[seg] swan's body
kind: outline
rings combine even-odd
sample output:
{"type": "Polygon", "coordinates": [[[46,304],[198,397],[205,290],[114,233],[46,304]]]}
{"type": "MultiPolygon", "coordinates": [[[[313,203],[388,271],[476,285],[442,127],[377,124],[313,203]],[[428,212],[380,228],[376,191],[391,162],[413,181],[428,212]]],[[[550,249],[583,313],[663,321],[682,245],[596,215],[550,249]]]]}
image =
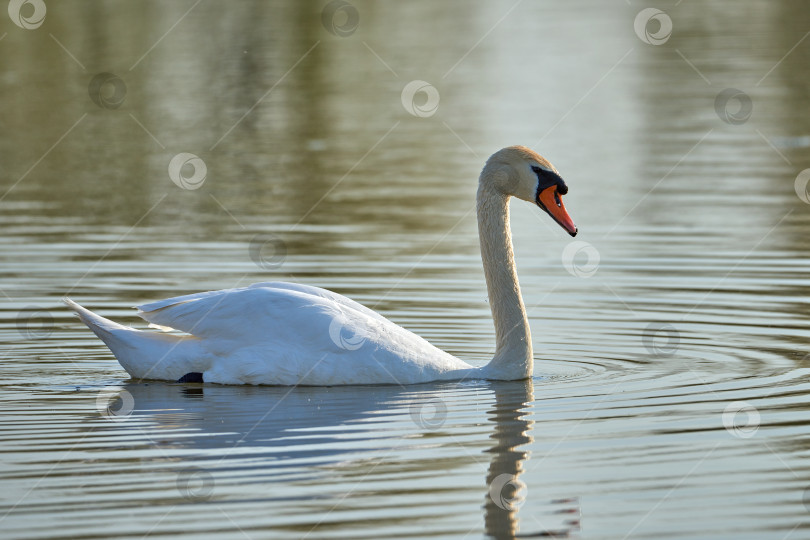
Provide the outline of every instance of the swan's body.
{"type": "Polygon", "coordinates": [[[558,196],[568,189],[547,161],[525,147],[508,147],[492,155],[481,174],[477,199],[479,233],[487,286],[496,329],[497,347],[493,360],[478,369],[446,353],[366,307],[337,293],[311,286],[278,282],[258,283],[248,287],[192,294],[138,306],[138,314],[154,326],[171,328],[187,333],[183,335],[136,330],[105,319],[67,299],[67,303],[97,336],[105,342],[128,373],[135,379],[176,380],[188,374],[202,374],[197,379],[212,383],[291,385],[406,384],[467,378],[513,380],[531,377],[533,363],[530,331],[515,271],[509,222],[509,197],[514,196],[537,203],[574,236],[577,232],[558,196]]]}
{"type": "Polygon", "coordinates": [[[88,326],[107,344],[130,375],[138,379],[176,380],[189,372],[203,373],[203,381],[227,384],[324,385],[389,383],[406,384],[445,379],[460,379],[472,374],[473,368],[371,310],[343,296],[321,288],[284,282],[269,282],[238,288],[189,295],[139,306],[139,315],[152,324],[169,327],[191,334],[184,336],[135,330],[104,319],[76,305],[72,306],[88,326]]]}

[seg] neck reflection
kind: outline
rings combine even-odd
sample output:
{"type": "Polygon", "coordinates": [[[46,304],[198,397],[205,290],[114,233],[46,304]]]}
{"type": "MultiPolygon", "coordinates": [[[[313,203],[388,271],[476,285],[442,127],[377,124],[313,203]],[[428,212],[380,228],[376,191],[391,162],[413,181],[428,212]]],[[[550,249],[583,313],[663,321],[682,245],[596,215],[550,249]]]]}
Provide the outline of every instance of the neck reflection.
{"type": "Polygon", "coordinates": [[[488,488],[485,505],[485,530],[487,535],[496,538],[513,538],[518,532],[518,511],[526,494],[526,487],[520,479],[523,468],[523,462],[528,456],[525,446],[534,440],[528,433],[534,422],[528,419],[527,405],[533,400],[533,386],[531,380],[521,381],[491,383],[496,397],[494,406],[488,413],[489,420],[495,423],[494,433],[489,437],[496,443],[486,451],[492,455],[486,479],[488,488]]]}
{"type": "Polygon", "coordinates": [[[543,500],[541,485],[530,486],[522,480],[523,465],[529,456],[527,445],[535,440],[529,433],[534,421],[529,419],[529,407],[533,400],[533,380],[491,383],[495,396],[494,406],[488,413],[488,417],[496,426],[490,438],[496,443],[486,451],[492,455],[487,476],[487,492],[485,500],[485,532],[489,538],[516,538],[520,529],[519,513],[525,500],[531,500],[529,515],[532,519],[528,523],[534,530],[525,532],[520,536],[533,537],[566,538],[580,530],[579,503],[577,498],[543,500]],[[552,514],[557,515],[557,519],[550,519],[552,514]],[[547,528],[553,523],[553,528],[547,528]]]}

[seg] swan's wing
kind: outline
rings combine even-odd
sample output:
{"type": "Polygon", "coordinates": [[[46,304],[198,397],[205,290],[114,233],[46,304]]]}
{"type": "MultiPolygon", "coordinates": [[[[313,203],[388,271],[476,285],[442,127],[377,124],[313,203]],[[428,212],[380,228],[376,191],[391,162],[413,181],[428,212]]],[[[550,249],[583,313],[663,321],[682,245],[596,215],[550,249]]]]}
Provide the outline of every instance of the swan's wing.
{"type": "MultiPolygon", "coordinates": [[[[248,287],[220,290],[181,296],[138,306],[138,315],[153,325],[172,328],[203,338],[215,338],[251,342],[260,336],[266,336],[281,327],[288,326],[292,320],[301,317],[310,318],[326,312],[340,324],[350,325],[352,320],[370,319],[380,324],[392,324],[387,319],[362,305],[341,295],[317,287],[281,282],[256,283],[248,287]]],[[[307,328],[306,322],[302,321],[300,327],[307,328]]]]}
{"type": "Polygon", "coordinates": [[[227,383],[258,382],[273,384],[361,384],[383,382],[400,384],[433,380],[452,370],[471,369],[469,365],[438,349],[422,338],[349,299],[322,289],[289,283],[266,283],[248,287],[188,295],[141,306],[139,315],[151,323],[178,329],[198,337],[207,352],[226,361],[206,373],[210,381],[227,383]]]}
{"type": "Polygon", "coordinates": [[[212,291],[196,293],[174,297],[136,306],[139,311],[139,315],[143,316],[142,313],[147,313],[161,309],[172,305],[199,300],[202,299],[213,296],[217,296],[227,292],[241,290],[243,290],[235,288],[233,289],[227,289],[212,291]]]}
{"type": "Polygon", "coordinates": [[[228,294],[238,291],[261,288],[295,291],[329,300],[340,306],[349,308],[381,321],[388,321],[383,316],[369,308],[347,297],[325,289],[309,285],[285,282],[259,282],[243,288],[226,289],[206,292],[196,293],[174,297],[145,304],[136,307],[139,311],[139,315],[148,321],[156,324],[149,318],[148,314],[169,306],[203,299],[211,297],[220,297],[224,294],[228,294]]]}
{"type": "Polygon", "coordinates": [[[390,322],[386,318],[369,308],[347,297],[326,289],[304,284],[284,282],[261,282],[249,286],[249,288],[268,288],[289,290],[320,297],[335,303],[339,306],[355,310],[381,322],[390,322]]]}
{"type": "Polygon", "coordinates": [[[274,320],[307,303],[307,298],[300,298],[300,293],[278,289],[260,288],[234,288],[182,296],[138,306],[138,315],[152,324],[173,328],[199,337],[232,340],[252,339],[264,333],[263,328],[273,324],[274,320]]]}

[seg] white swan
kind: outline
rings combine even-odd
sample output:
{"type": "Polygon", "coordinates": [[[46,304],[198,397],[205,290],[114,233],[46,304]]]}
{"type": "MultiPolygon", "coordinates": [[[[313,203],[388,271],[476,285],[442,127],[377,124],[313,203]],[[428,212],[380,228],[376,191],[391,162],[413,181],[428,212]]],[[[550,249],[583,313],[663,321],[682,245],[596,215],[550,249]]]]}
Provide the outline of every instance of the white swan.
{"type": "Polygon", "coordinates": [[[65,302],[76,312],[84,323],[109,347],[122,366],[133,378],[238,384],[294,385],[407,384],[468,378],[518,381],[532,376],[533,362],[530,330],[516,275],[509,222],[509,200],[511,196],[536,203],[573,237],[578,232],[559,197],[568,192],[565,183],[548,161],[528,148],[513,145],[491,155],[480,175],[477,196],[477,215],[481,250],[497,342],[495,357],[485,366],[476,368],[431,345],[427,341],[352,300],[328,290],[306,285],[278,282],[259,283],[246,287],[187,295],[138,306],[138,314],[149,323],[182,331],[184,335],[135,330],[101,317],[66,298],[65,302]]]}

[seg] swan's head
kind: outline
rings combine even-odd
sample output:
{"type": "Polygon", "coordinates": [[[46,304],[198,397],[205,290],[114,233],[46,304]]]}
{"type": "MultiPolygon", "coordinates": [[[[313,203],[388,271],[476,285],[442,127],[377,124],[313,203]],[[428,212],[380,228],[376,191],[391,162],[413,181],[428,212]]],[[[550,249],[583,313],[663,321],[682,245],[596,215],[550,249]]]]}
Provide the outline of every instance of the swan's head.
{"type": "Polygon", "coordinates": [[[481,175],[480,183],[490,184],[487,187],[507,196],[512,196],[536,204],[547,213],[564,229],[572,236],[576,236],[577,228],[562,202],[562,196],[569,192],[566,184],[550,162],[529,148],[521,146],[512,146],[501,149],[491,156],[487,162],[481,175]]]}

